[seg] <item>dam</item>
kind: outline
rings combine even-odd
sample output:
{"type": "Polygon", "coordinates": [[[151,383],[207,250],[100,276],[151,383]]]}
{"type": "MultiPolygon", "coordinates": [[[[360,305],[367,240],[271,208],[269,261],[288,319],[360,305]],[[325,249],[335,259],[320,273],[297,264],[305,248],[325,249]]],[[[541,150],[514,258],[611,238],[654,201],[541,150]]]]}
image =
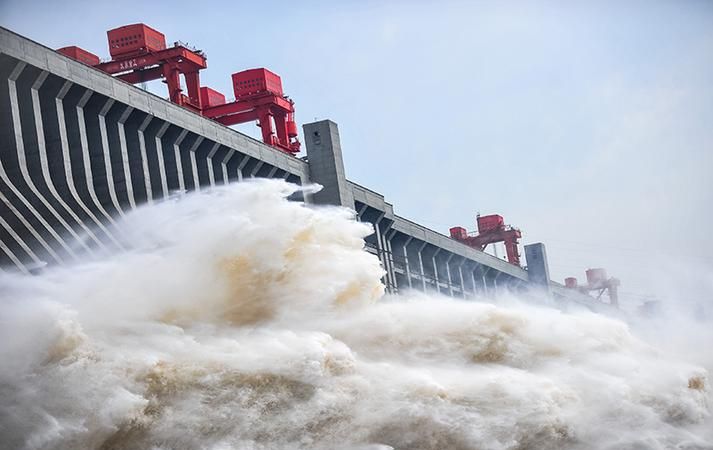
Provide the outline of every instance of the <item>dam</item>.
{"type": "Polygon", "coordinates": [[[712,369],[711,272],[701,260],[678,265],[677,256],[701,256],[707,242],[674,255],[665,252],[697,237],[702,227],[688,227],[684,241],[656,241],[656,230],[689,217],[686,205],[699,206],[704,182],[686,167],[704,167],[705,114],[711,92],[701,85],[713,16],[700,8],[541,7],[478,4],[398,5],[369,2],[349,4],[248,4],[182,5],[67,2],[52,5],[7,0],[0,37],[0,449],[403,450],[713,448],[712,369]],[[605,283],[615,288],[619,281],[587,263],[603,261],[623,278],[620,308],[605,283]],[[586,268],[586,281],[565,277],[586,268]],[[127,24],[139,14],[152,22],[127,24]],[[674,74],[675,99],[667,94],[674,74]]]}
{"type": "Polygon", "coordinates": [[[160,201],[177,192],[197,191],[250,178],[280,178],[299,185],[322,184],[323,190],[294,199],[308,203],[343,206],[354,210],[359,221],[371,223],[375,232],[366,238],[366,250],[377,255],[386,274],[382,281],[390,293],[414,289],[463,298],[495,295],[499,290],[544,290],[557,299],[576,302],[595,308],[606,305],[585,294],[550,280],[545,245],[538,243],[524,246],[526,267],[510,263],[397,215],[385,196],[346,178],[337,123],[327,120],[304,124],[302,134],[307,154],[301,158],[243,134],[180,105],[160,97],[0,27],[0,150],[0,270],[33,273],[48,265],[69,264],[87,254],[127,246],[113,226],[116,219],[143,204],[160,201]]]}

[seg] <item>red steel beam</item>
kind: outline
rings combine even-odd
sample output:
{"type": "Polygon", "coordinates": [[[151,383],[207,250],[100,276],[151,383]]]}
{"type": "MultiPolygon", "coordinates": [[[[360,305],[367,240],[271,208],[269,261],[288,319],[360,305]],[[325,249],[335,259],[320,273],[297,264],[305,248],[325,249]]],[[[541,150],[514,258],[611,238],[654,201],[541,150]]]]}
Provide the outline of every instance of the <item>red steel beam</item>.
{"type": "Polygon", "coordinates": [[[514,229],[501,229],[486,232],[473,236],[460,237],[451,233],[452,238],[469,246],[482,251],[490,244],[499,242],[503,242],[506,250],[507,258],[508,262],[514,265],[520,266],[520,255],[518,249],[518,241],[522,236],[520,230],[514,229]]]}
{"type": "Polygon", "coordinates": [[[161,64],[171,60],[179,64],[181,69],[204,69],[208,66],[205,57],[200,54],[182,46],[177,46],[168,49],[143,55],[126,57],[99,64],[95,67],[105,72],[113,74],[139,69],[161,64]]]}

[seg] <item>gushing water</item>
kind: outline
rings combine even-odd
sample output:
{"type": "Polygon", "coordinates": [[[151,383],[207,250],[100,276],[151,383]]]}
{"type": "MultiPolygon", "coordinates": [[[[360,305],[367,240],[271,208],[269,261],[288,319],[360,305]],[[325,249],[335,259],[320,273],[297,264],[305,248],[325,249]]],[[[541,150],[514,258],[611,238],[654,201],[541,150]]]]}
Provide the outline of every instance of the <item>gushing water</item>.
{"type": "Polygon", "coordinates": [[[676,360],[635,338],[625,323],[590,313],[572,314],[521,304],[501,306],[413,294],[396,298],[384,297],[378,260],[361,248],[370,228],[354,221],[348,211],[335,208],[311,208],[285,200],[297,187],[278,181],[254,181],[206,193],[188,195],[131,213],[119,226],[133,249],[74,267],[49,270],[35,277],[7,275],[0,279],[0,447],[16,449],[388,449],[446,449],[711,448],[709,378],[704,368],[676,360]]]}

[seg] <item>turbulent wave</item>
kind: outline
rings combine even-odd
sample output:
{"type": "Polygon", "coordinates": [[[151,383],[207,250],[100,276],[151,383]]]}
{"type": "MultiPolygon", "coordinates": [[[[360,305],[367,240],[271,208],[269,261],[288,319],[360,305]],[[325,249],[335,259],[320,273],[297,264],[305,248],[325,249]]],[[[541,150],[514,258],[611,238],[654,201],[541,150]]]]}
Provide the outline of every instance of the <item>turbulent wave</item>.
{"type": "Polygon", "coordinates": [[[36,277],[5,275],[0,280],[0,447],[23,449],[309,449],[442,449],[713,448],[709,431],[711,390],[706,368],[680,361],[636,338],[624,322],[589,313],[573,314],[522,304],[496,305],[415,294],[384,298],[379,261],[361,248],[370,228],[353,220],[350,211],[336,208],[311,208],[285,200],[297,187],[278,181],[254,181],[210,192],[191,194],[130,213],[119,225],[134,249],[68,268],[51,269],[36,277]]]}

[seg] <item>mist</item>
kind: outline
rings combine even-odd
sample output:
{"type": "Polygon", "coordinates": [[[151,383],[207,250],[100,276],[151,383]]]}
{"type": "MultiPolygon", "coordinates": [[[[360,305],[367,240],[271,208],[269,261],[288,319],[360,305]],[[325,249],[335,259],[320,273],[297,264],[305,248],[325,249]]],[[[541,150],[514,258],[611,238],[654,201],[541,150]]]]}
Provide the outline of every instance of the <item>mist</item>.
{"type": "Polygon", "coordinates": [[[175,196],[167,202],[138,208],[117,224],[132,250],[104,255],[70,267],[54,267],[32,277],[4,273],[0,279],[0,433],[5,449],[132,449],[136,448],[273,449],[467,449],[712,448],[710,320],[663,303],[652,315],[625,314],[623,319],[596,314],[584,308],[554,309],[528,300],[534,296],[503,292],[496,298],[465,301],[416,292],[385,296],[379,259],[363,250],[363,238],[372,232],[369,226],[355,221],[352,210],[332,207],[314,207],[286,200],[299,188],[282,181],[255,180],[218,189],[175,196]]]}

